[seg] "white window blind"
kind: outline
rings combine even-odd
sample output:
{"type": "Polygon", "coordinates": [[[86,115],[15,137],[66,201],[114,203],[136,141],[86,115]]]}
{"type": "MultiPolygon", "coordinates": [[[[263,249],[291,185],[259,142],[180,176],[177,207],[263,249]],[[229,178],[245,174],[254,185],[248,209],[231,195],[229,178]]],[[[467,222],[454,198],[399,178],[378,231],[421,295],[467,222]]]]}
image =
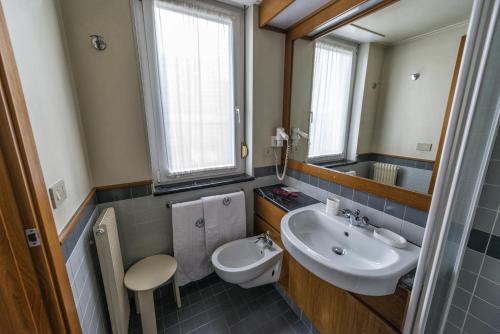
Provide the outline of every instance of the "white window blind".
{"type": "Polygon", "coordinates": [[[175,181],[184,178],[192,178],[240,172],[242,166],[238,153],[242,127],[240,114],[236,114],[242,95],[237,91],[243,78],[237,67],[239,63],[239,53],[236,49],[237,40],[242,32],[240,12],[228,9],[224,6],[218,7],[215,2],[160,0],[143,0],[144,47],[146,51],[141,58],[141,72],[147,72],[148,76],[143,75],[143,84],[145,91],[145,99],[151,98],[151,109],[148,113],[148,130],[153,166],[157,170],[158,182],[175,181]]]}
{"type": "Polygon", "coordinates": [[[348,125],[350,114],[350,103],[356,48],[346,46],[324,39],[315,43],[315,48],[311,105],[311,117],[309,147],[308,156],[311,160],[329,159],[341,159],[345,157],[347,143],[348,125]]]}

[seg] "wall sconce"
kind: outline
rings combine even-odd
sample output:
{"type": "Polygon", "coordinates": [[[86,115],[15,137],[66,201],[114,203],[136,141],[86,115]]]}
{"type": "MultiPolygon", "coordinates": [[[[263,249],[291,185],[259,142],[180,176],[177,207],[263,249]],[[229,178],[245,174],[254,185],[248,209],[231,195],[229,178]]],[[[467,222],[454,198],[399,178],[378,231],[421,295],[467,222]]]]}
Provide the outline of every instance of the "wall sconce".
{"type": "Polygon", "coordinates": [[[411,80],[414,81],[418,80],[420,77],[420,73],[416,72],[418,73],[414,73],[410,75],[411,80]]]}
{"type": "Polygon", "coordinates": [[[102,36],[100,35],[92,34],[94,35],[90,35],[92,45],[96,50],[101,51],[105,50],[107,48],[107,44],[102,36]]]}

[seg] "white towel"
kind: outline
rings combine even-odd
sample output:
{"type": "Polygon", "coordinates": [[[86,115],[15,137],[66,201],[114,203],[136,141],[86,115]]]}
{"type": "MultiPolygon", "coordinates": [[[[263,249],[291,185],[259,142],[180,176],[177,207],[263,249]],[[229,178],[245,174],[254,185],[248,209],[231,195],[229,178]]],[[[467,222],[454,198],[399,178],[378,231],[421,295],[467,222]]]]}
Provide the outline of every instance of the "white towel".
{"type": "Polygon", "coordinates": [[[175,258],[178,264],[178,285],[182,286],[192,281],[198,280],[213,272],[213,268],[205,247],[205,232],[203,226],[197,228],[196,222],[203,219],[203,206],[201,200],[181,203],[172,205],[173,245],[175,258]]]}
{"type": "Polygon", "coordinates": [[[245,200],[244,191],[233,193],[202,198],[205,223],[206,245],[206,249],[210,257],[216,248],[223,244],[233,240],[244,238],[246,235],[246,221],[245,200]]]}

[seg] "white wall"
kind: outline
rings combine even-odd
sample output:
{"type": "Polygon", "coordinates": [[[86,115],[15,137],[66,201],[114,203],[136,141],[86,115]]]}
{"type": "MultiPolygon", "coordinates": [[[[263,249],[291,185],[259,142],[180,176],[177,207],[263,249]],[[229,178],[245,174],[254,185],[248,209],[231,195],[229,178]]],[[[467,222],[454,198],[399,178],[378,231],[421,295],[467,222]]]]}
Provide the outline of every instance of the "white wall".
{"type": "MultiPolygon", "coordinates": [[[[276,133],[276,127],[282,127],[283,96],[285,35],[284,34],[258,28],[258,7],[254,6],[249,10],[253,10],[253,91],[253,129],[253,166],[257,167],[273,165],[275,161],[274,155],[265,155],[266,148],[270,147],[270,137],[276,133]]],[[[278,159],[280,155],[278,152],[278,159]]]]}
{"type": "MultiPolygon", "coordinates": [[[[128,0],[88,0],[82,1],[60,0],[79,98],[81,102],[82,117],[85,130],[91,168],[96,186],[137,181],[151,178],[150,162],[136,51],[130,5],[128,0]],[[99,52],[92,48],[88,36],[95,33],[103,35],[109,47],[104,51],[99,52]]],[[[274,163],[274,157],[264,155],[265,147],[269,146],[273,129],[281,125],[283,90],[284,34],[258,29],[257,7],[253,7],[246,17],[253,19],[253,32],[246,35],[253,38],[253,86],[253,98],[246,106],[252,108],[250,116],[256,126],[247,138],[252,141],[248,144],[254,151],[250,163],[255,167],[270,165],[274,163]]]]}
{"type": "Polygon", "coordinates": [[[1,0],[18,68],[36,144],[46,185],[49,187],[61,179],[65,181],[68,197],[53,213],[58,231],[62,230],[91,189],[91,180],[87,166],[85,146],[81,129],[77,100],[74,94],[72,78],[68,60],[66,57],[64,41],[60,27],[57,6],[53,0],[39,1],[21,1],[1,0]]]}
{"type": "Polygon", "coordinates": [[[128,0],[88,0],[82,1],[60,0],[64,22],[79,98],[89,155],[89,160],[94,180],[95,186],[130,182],[151,179],[151,174],[140,83],[130,5],[128,0]],[[100,53],[92,47],[89,38],[90,34],[101,34],[108,44],[108,48],[100,53]]]}
{"type": "Polygon", "coordinates": [[[386,49],[380,95],[372,151],[379,153],[434,160],[445,110],[458,49],[461,36],[466,33],[466,25],[461,26],[430,34],[401,43],[386,49]],[[415,150],[417,143],[432,143],[432,149],[429,153],[415,150]],[[409,75],[418,71],[421,75],[420,80],[412,81],[409,75]]]}
{"type": "MultiPolygon", "coordinates": [[[[311,100],[314,63],[314,41],[299,39],[294,42],[292,88],[290,112],[290,118],[291,128],[298,127],[309,134],[310,122],[311,100]]],[[[292,158],[299,161],[305,161],[307,158],[308,140],[301,139],[297,147],[293,147],[292,158]]]]}
{"type": "MultiPolygon", "coordinates": [[[[384,57],[384,48],[379,45],[371,43],[371,44],[365,46],[368,48],[368,58],[366,68],[364,86],[362,97],[363,99],[361,109],[361,114],[357,139],[357,154],[368,153],[372,153],[372,144],[374,133],[374,128],[376,120],[378,99],[379,99],[379,84],[382,73],[382,69],[384,57]]],[[[359,49],[363,49],[364,45],[359,49]]]]}

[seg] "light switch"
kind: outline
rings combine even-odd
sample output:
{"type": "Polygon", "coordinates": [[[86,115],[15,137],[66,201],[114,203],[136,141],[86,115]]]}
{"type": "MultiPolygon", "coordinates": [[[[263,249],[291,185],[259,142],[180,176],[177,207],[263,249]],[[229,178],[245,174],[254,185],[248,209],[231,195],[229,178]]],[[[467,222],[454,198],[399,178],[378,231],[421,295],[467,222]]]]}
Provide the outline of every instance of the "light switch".
{"type": "Polygon", "coordinates": [[[431,151],[432,147],[432,144],[428,143],[417,143],[417,145],[416,149],[419,151],[431,151]]]}
{"type": "Polygon", "coordinates": [[[51,187],[49,189],[49,193],[53,208],[55,209],[60,206],[63,201],[67,198],[67,195],[65,185],[63,180],[60,180],[51,187]]]}

